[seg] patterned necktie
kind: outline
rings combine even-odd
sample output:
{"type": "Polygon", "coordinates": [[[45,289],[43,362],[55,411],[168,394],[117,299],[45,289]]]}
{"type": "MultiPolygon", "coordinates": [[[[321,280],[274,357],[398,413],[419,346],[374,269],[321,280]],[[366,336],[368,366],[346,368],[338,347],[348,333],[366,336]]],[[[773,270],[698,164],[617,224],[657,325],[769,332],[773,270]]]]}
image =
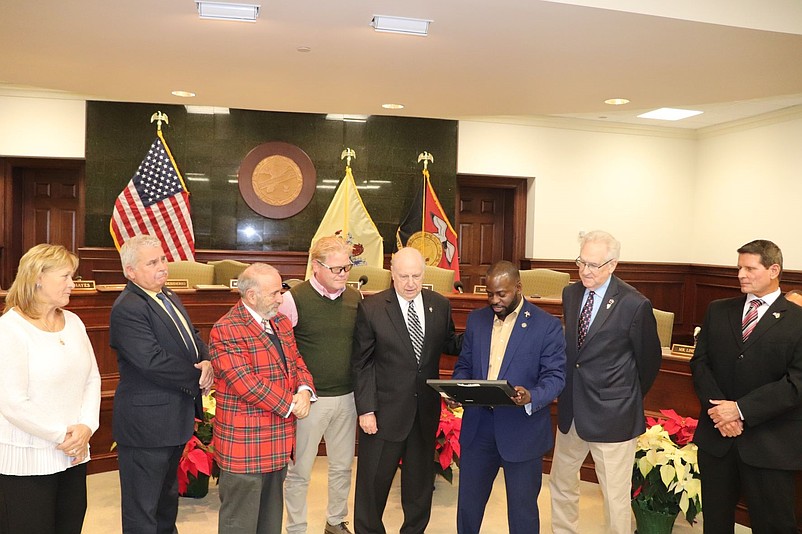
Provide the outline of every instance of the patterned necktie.
{"type": "Polygon", "coordinates": [[[263,318],[262,323],[263,328],[271,341],[277,350],[284,366],[287,367],[286,357],[283,350],[281,343],[271,326],[268,320],[263,318]]]}
{"type": "Polygon", "coordinates": [[[758,308],[765,302],[760,299],[754,299],[749,302],[749,308],[742,322],[742,330],[743,340],[745,343],[754,329],[758,321],[758,308]]]}
{"type": "Polygon", "coordinates": [[[415,308],[413,300],[409,302],[407,318],[408,320],[408,327],[412,344],[417,362],[419,365],[422,352],[423,340],[423,332],[420,321],[415,308]]]}
{"type": "Polygon", "coordinates": [[[589,291],[587,299],[581,311],[579,319],[577,343],[577,347],[581,348],[583,344],[590,325],[592,312],[594,301],[594,291],[589,291]]]}
{"type": "Polygon", "coordinates": [[[163,293],[159,292],[156,296],[163,304],[166,310],[174,322],[186,347],[194,350],[194,344],[189,333],[177,313],[169,298],[163,293]]]}

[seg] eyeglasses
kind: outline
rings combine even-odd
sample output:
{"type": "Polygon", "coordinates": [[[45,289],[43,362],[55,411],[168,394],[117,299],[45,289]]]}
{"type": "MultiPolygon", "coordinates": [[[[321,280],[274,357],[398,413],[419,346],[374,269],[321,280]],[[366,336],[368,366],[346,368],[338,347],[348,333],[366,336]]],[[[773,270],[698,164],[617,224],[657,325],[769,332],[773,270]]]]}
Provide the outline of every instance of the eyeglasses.
{"type": "Polygon", "coordinates": [[[578,257],[575,261],[576,265],[578,266],[580,270],[585,267],[592,272],[598,272],[601,268],[614,260],[614,258],[608,260],[601,264],[590,263],[585,261],[578,257]]]}
{"type": "Polygon", "coordinates": [[[322,262],[318,260],[314,260],[323,267],[330,270],[334,275],[338,275],[344,272],[347,273],[352,269],[353,265],[350,263],[346,265],[342,266],[335,266],[331,267],[322,262]]]}

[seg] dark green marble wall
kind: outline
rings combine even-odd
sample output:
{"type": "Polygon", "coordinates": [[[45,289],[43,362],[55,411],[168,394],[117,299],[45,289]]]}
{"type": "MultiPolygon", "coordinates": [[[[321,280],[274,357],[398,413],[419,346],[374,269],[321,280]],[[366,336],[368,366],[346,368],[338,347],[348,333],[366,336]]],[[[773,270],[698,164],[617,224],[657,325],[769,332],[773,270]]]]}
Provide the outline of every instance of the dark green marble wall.
{"type": "Polygon", "coordinates": [[[210,178],[210,182],[186,182],[191,194],[191,206],[197,249],[216,249],[305,251],[334,194],[334,189],[316,189],[313,198],[302,212],[288,219],[267,219],[250,209],[240,195],[237,184],[228,183],[237,173],[240,163],[252,148],[269,141],[282,141],[296,145],[308,154],[316,168],[318,185],[324,180],[340,180],[344,177],[345,163],[339,159],[346,146],[354,149],[358,157],[350,163],[357,183],[367,180],[389,180],[377,190],[359,190],[364,202],[384,239],[385,253],[392,250],[396,229],[411,204],[414,185],[420,183],[422,164],[417,162],[417,155],[426,150],[434,155],[436,161],[429,167],[433,185],[448,216],[453,222],[456,179],[457,121],[371,116],[365,124],[325,120],[325,115],[238,110],[232,109],[230,115],[206,115],[188,114],[183,106],[100,102],[87,102],[86,176],[86,246],[113,247],[108,228],[114,201],[133,175],[156,136],[156,127],[148,120],[158,109],[169,115],[169,126],[163,127],[164,136],[185,179],[188,173],[202,173],[210,178]],[[262,237],[256,242],[237,230],[250,224],[262,237]]]}

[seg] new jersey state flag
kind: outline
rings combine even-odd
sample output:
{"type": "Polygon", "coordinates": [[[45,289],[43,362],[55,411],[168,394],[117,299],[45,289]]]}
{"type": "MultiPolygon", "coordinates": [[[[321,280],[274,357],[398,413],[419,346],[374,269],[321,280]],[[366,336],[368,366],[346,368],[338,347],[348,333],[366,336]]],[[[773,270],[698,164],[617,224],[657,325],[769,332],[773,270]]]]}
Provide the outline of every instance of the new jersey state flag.
{"type": "Polygon", "coordinates": [[[435,266],[453,270],[455,274],[455,281],[460,280],[457,235],[447,217],[431,184],[428,169],[423,169],[423,190],[416,195],[410,210],[398,229],[396,235],[396,250],[405,246],[412,247],[421,251],[427,265],[435,266]]]}
{"type": "MultiPolygon", "coordinates": [[[[383,240],[368,212],[360,196],[350,167],[346,167],[346,174],[338,187],[332,200],[310,244],[310,248],[320,237],[336,235],[341,237],[353,246],[351,261],[356,265],[365,265],[383,268],[383,240]]],[[[312,276],[311,258],[308,263],[306,278],[312,276]]]]}

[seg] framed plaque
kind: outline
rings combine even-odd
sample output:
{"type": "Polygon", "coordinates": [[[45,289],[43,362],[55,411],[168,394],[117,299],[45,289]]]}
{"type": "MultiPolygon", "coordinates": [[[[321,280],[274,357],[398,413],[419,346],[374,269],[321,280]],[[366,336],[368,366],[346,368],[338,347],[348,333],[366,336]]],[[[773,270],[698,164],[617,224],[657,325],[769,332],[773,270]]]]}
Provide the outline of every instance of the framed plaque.
{"type": "Polygon", "coordinates": [[[288,218],[298,213],[308,205],[314,193],[316,185],[316,171],[311,160],[305,152],[298,147],[288,143],[275,141],[261,144],[250,151],[241,163],[238,173],[238,183],[241,195],[250,208],[265,217],[276,219],[288,218]]]}
{"type": "Polygon", "coordinates": [[[474,405],[483,406],[516,405],[511,398],[517,393],[507,380],[470,380],[448,379],[427,379],[427,384],[431,387],[466,406],[474,405]]]}

